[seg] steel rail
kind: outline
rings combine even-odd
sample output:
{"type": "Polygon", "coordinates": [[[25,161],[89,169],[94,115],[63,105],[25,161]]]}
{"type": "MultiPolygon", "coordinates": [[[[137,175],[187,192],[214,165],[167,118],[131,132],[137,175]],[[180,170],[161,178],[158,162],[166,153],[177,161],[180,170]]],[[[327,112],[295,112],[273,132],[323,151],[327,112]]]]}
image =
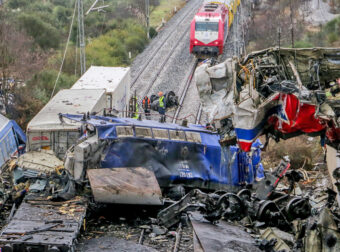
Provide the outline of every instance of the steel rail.
{"type": "Polygon", "coordinates": [[[187,79],[183,90],[180,99],[179,104],[175,113],[172,123],[176,123],[177,120],[183,104],[187,93],[193,78],[194,72],[198,63],[198,61],[196,57],[193,62],[192,66],[190,70],[190,74],[189,74],[187,79]]]}
{"type": "MultiPolygon", "coordinates": [[[[165,58],[165,59],[162,63],[154,76],[149,83],[148,87],[147,85],[147,89],[144,93],[142,97],[144,97],[148,95],[151,89],[158,78],[160,74],[164,69],[165,71],[165,65],[168,63],[171,56],[175,51],[175,47],[178,45],[176,43],[171,49],[165,58]]],[[[183,38],[187,33],[190,28],[189,26],[181,35],[179,40],[177,41],[181,41],[183,38]]]]}
{"type": "MultiPolygon", "coordinates": [[[[131,89],[137,82],[137,81],[142,74],[146,69],[152,61],[157,53],[159,52],[160,48],[164,46],[164,45],[169,39],[171,37],[176,34],[175,30],[179,28],[178,27],[187,17],[191,12],[197,11],[196,8],[188,8],[188,11],[183,14],[183,16],[177,23],[173,25],[173,28],[161,43],[156,48],[152,53],[152,54],[149,58],[149,59],[144,65],[134,78],[132,82],[131,83],[131,89]]],[[[175,43],[171,51],[178,45],[176,44],[175,43]]],[[[177,41],[180,41],[181,40],[183,36],[181,36],[181,38],[177,41]]]]}
{"type": "Polygon", "coordinates": [[[195,124],[200,124],[201,117],[202,113],[202,103],[200,103],[199,108],[197,113],[196,118],[195,124]]]}

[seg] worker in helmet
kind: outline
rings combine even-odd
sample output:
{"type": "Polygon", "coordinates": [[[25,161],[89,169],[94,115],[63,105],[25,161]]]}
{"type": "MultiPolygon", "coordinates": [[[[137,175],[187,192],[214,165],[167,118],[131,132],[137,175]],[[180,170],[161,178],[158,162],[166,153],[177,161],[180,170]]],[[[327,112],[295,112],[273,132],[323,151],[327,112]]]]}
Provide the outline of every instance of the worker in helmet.
{"type": "Polygon", "coordinates": [[[145,96],[142,102],[142,104],[145,114],[146,118],[149,119],[150,117],[150,111],[151,107],[150,100],[148,97],[149,96],[145,96]]]}
{"type": "Polygon", "coordinates": [[[138,105],[138,98],[137,97],[133,98],[135,99],[135,105],[136,103],[135,107],[135,111],[132,118],[134,119],[138,119],[139,117],[138,111],[139,113],[138,105]]]}
{"type": "Polygon", "coordinates": [[[166,120],[165,115],[166,105],[163,92],[161,90],[158,94],[159,98],[159,102],[158,111],[161,117],[160,118],[160,122],[165,122],[166,120]]]}

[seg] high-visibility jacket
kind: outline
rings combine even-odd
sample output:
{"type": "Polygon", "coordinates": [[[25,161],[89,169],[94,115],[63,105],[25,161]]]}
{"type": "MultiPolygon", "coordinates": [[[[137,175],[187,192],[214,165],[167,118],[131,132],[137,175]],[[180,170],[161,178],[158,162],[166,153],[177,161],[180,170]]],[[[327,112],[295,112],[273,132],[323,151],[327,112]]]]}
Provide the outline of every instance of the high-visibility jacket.
{"type": "Polygon", "coordinates": [[[136,107],[135,112],[133,118],[134,119],[138,119],[139,115],[138,114],[139,111],[138,106],[137,98],[135,98],[136,100],[136,107]]]}
{"type": "Polygon", "coordinates": [[[159,107],[161,108],[165,108],[164,99],[164,95],[160,97],[159,100],[159,107]]]}
{"type": "Polygon", "coordinates": [[[150,107],[150,99],[146,97],[146,98],[143,99],[143,108],[145,109],[149,109],[150,107]]]}

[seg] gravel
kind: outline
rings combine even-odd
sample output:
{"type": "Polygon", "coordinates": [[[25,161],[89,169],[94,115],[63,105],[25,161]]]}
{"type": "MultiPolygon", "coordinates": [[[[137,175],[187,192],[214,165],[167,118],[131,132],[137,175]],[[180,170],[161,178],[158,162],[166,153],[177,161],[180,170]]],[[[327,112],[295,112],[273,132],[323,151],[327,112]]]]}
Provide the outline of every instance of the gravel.
{"type": "Polygon", "coordinates": [[[197,10],[201,4],[202,0],[191,0],[170,20],[159,34],[139,56],[135,60],[131,68],[131,76],[133,81],[137,76],[139,77],[138,78],[132,87],[132,93],[136,90],[137,96],[141,99],[145,94],[150,95],[161,90],[164,92],[172,90],[173,91],[178,91],[178,87],[185,76],[187,66],[193,56],[189,55],[189,44],[190,24],[197,10]],[[154,50],[158,49],[158,48],[161,43],[163,45],[154,56],[154,50]],[[144,71],[139,76],[138,75],[147,63],[148,64],[144,71]],[[158,76],[155,82],[153,84],[153,79],[158,76]],[[165,42],[164,40],[169,36],[169,37],[165,42]]]}
{"type": "MultiPolygon", "coordinates": [[[[244,24],[244,30],[247,31],[247,18],[249,15],[250,8],[250,4],[244,1],[241,7],[241,12],[238,12],[239,24],[238,26],[233,23],[230,29],[226,44],[222,55],[218,57],[217,61],[222,62],[236,54],[235,45],[237,40],[238,45],[242,47],[243,40],[243,36],[241,32],[235,29],[243,30],[241,24],[244,24]]],[[[196,87],[194,77],[191,83],[180,113],[178,118],[187,118],[190,123],[195,123],[198,112],[200,108],[200,101],[198,92],[196,87]],[[195,116],[190,115],[196,115],[195,116]]],[[[201,115],[200,124],[204,124],[208,123],[207,119],[208,117],[204,114],[201,115]]]]}

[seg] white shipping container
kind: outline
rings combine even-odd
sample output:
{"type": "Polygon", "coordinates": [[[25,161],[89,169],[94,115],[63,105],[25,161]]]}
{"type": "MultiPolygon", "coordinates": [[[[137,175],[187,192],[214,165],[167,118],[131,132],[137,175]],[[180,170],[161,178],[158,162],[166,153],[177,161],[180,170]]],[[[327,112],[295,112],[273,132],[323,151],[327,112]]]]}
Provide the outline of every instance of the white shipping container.
{"type": "Polygon", "coordinates": [[[118,111],[120,116],[124,116],[123,112],[128,104],[130,97],[130,68],[116,67],[111,67],[91,66],[82,76],[72,87],[71,89],[105,89],[107,96],[107,101],[106,108],[112,108],[118,111]]]}
{"type": "Polygon", "coordinates": [[[59,117],[59,113],[77,114],[92,113],[96,113],[101,116],[106,105],[106,91],[103,89],[84,90],[70,89],[59,91],[45,106],[29,123],[27,127],[27,151],[32,151],[42,149],[52,149],[59,158],[63,158],[68,148],[74,145],[81,135],[80,128],[81,124],[67,121],[61,121],[59,117]]]}

